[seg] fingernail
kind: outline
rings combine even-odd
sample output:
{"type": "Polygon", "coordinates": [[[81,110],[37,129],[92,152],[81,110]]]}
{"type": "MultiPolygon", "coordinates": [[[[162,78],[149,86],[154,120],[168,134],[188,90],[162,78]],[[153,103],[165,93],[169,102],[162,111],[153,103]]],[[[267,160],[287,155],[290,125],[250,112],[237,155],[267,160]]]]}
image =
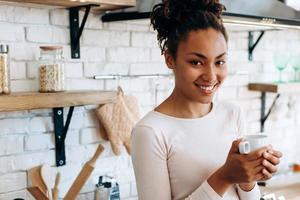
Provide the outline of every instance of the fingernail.
{"type": "Polygon", "coordinates": [[[275,153],[271,150],[266,151],[271,154],[275,153]]]}
{"type": "Polygon", "coordinates": [[[264,159],[262,163],[265,167],[267,165],[267,161],[265,160],[264,159]]]}

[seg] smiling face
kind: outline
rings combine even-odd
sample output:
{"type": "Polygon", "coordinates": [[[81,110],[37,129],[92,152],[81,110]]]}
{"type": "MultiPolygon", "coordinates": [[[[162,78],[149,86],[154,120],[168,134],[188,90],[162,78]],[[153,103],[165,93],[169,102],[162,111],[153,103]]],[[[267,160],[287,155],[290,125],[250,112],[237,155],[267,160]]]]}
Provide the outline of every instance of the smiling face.
{"type": "Polygon", "coordinates": [[[211,102],[215,93],[227,76],[227,44],[223,34],[211,28],[203,30],[193,31],[189,33],[186,39],[181,41],[178,46],[176,58],[174,59],[170,53],[166,52],[165,53],[166,62],[169,68],[173,69],[175,76],[175,89],[174,91],[187,100],[192,102],[196,102],[204,104],[207,104],[211,102]]]}

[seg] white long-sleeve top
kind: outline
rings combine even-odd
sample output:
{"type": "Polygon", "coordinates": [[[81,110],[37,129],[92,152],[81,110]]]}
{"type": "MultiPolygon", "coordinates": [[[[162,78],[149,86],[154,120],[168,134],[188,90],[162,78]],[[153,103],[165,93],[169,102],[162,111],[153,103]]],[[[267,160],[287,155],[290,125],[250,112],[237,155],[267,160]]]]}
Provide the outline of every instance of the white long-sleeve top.
{"type": "Polygon", "coordinates": [[[136,126],[133,131],[132,138],[132,158],[136,180],[139,200],[240,200],[260,200],[260,192],[257,185],[249,192],[245,192],[237,185],[231,186],[222,197],[215,192],[207,182],[207,178],[225,163],[230,148],[233,141],[239,137],[243,131],[243,118],[239,107],[229,103],[214,103],[212,110],[206,116],[199,118],[188,119],[172,117],[155,111],[149,112],[136,126]]]}

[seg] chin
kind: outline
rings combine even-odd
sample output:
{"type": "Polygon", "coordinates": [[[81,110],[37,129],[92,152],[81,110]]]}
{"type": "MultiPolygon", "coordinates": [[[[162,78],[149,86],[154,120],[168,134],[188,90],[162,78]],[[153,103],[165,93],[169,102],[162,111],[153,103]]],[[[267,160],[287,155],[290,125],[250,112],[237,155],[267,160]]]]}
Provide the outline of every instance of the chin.
{"type": "Polygon", "coordinates": [[[193,98],[194,101],[202,104],[210,104],[213,100],[213,96],[209,96],[205,97],[204,96],[200,96],[200,97],[193,98]]]}

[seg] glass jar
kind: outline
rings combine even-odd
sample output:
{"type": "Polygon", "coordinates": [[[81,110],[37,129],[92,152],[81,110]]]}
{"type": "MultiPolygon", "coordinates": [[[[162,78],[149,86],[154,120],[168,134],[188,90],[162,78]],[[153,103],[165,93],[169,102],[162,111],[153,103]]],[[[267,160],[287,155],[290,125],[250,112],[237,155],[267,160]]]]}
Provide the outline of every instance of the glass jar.
{"type": "Polygon", "coordinates": [[[61,92],[65,90],[65,77],[63,51],[61,46],[41,46],[40,49],[39,70],[39,91],[42,92],[61,92]]]}
{"type": "Polygon", "coordinates": [[[8,94],[11,92],[10,77],[10,65],[9,50],[9,46],[7,45],[0,44],[0,94],[8,94]]]}

